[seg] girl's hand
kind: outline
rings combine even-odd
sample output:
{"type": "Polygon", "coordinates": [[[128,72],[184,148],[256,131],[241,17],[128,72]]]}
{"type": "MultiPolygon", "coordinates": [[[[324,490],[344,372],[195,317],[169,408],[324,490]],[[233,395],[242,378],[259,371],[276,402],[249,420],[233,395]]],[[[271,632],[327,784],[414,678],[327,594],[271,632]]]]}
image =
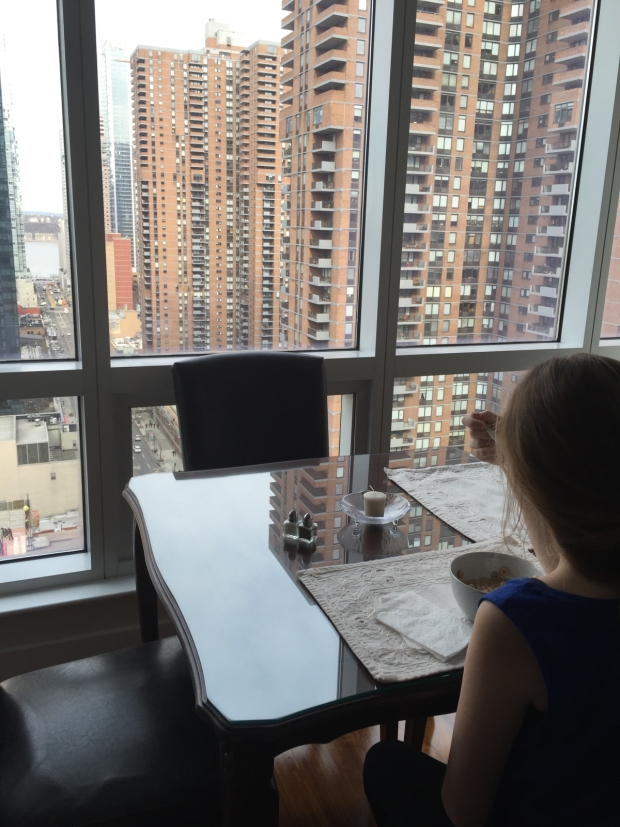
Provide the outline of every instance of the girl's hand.
{"type": "Polygon", "coordinates": [[[464,416],[461,423],[470,430],[470,439],[471,453],[478,459],[493,464],[497,464],[495,440],[490,436],[486,430],[487,427],[495,428],[499,417],[487,410],[479,412],[464,416]]]}

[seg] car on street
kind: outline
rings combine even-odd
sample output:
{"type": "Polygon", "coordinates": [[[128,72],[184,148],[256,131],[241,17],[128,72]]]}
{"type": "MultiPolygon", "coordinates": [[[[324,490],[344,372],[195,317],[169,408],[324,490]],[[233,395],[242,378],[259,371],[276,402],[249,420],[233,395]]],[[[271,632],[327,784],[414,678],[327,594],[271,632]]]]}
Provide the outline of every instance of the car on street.
{"type": "Polygon", "coordinates": [[[137,445],[134,445],[133,447],[134,453],[141,453],[141,447],[137,445]]]}
{"type": "Polygon", "coordinates": [[[141,436],[137,435],[135,435],[134,438],[134,440],[138,442],[141,441],[141,436]]]}

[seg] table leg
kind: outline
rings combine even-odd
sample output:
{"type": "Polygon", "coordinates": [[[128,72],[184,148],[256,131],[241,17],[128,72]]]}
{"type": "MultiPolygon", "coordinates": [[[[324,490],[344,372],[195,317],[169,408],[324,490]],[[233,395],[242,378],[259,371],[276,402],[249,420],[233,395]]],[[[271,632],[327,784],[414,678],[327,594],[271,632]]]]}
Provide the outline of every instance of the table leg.
{"type": "Polygon", "coordinates": [[[398,740],[398,721],[390,721],[380,725],[380,741],[391,740],[398,740]]]}
{"type": "Polygon", "coordinates": [[[422,750],[427,722],[427,718],[422,715],[411,720],[407,720],[405,724],[404,741],[405,743],[409,744],[417,750],[422,750]]]}
{"type": "Polygon", "coordinates": [[[147,643],[159,639],[157,595],[146,566],[144,547],[139,527],[134,523],[134,559],[139,620],[142,642],[147,643]]]}
{"type": "Polygon", "coordinates": [[[274,766],[274,756],[269,744],[253,742],[221,742],[220,755],[222,818],[222,827],[277,827],[278,823],[279,797],[273,774],[274,766]]]}

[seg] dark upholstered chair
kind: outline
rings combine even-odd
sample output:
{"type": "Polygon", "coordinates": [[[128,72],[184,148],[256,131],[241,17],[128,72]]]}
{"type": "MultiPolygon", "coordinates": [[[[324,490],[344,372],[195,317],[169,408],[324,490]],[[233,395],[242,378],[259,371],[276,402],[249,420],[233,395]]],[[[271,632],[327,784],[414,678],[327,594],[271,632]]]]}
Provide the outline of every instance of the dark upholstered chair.
{"type": "Polygon", "coordinates": [[[172,368],[183,456],[184,470],[191,471],[224,468],[328,456],[329,451],[326,386],[323,357],[259,351],[212,355],[175,362],[172,368]]]}
{"type": "Polygon", "coordinates": [[[73,827],[85,825],[105,825],[110,827],[217,826],[219,822],[219,746],[216,736],[195,715],[193,690],[185,656],[176,637],[48,668],[6,680],[0,687],[0,826],[5,827],[73,827]]]}

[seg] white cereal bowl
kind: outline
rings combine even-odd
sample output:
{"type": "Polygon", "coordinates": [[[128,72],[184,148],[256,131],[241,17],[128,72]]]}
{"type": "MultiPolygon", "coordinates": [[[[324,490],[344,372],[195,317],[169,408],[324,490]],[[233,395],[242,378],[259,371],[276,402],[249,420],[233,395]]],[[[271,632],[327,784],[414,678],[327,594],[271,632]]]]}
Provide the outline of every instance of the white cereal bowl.
{"type": "Polygon", "coordinates": [[[473,621],[477,612],[479,600],[486,593],[467,585],[462,581],[491,576],[492,572],[504,567],[508,569],[509,578],[535,577],[541,573],[537,566],[528,560],[507,553],[491,552],[478,552],[472,551],[458,556],[452,561],[450,569],[450,577],[453,594],[459,606],[469,619],[473,621]],[[459,579],[456,575],[459,570],[463,570],[463,580],[459,579]]]}

